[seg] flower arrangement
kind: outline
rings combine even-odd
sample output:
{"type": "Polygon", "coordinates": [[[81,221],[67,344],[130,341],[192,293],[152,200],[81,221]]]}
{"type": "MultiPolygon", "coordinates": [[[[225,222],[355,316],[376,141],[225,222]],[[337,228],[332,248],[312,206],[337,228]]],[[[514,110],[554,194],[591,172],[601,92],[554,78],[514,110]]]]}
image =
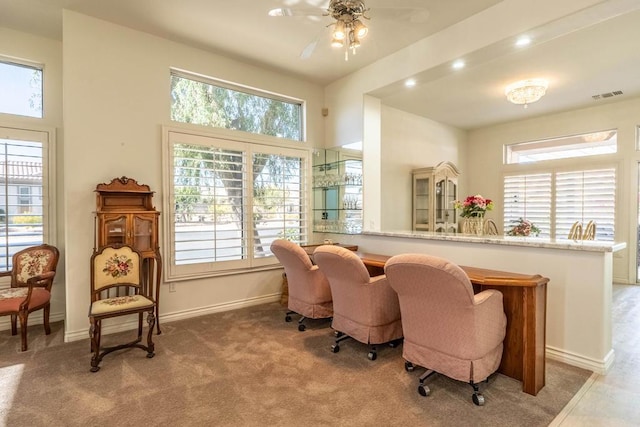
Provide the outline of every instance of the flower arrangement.
{"type": "Polygon", "coordinates": [[[106,260],[105,265],[102,271],[107,275],[116,278],[127,276],[133,267],[133,261],[125,255],[118,255],[116,252],[113,256],[106,260]]]}
{"type": "Polygon", "coordinates": [[[507,235],[512,236],[528,236],[532,235],[534,236],[538,236],[541,230],[530,221],[522,218],[517,219],[519,220],[513,221],[514,225],[507,233],[507,235]]]}
{"type": "Polygon", "coordinates": [[[457,200],[453,202],[455,209],[461,210],[460,216],[464,218],[477,217],[483,217],[487,211],[493,210],[494,205],[493,200],[485,198],[479,194],[473,196],[469,196],[463,201],[459,201],[457,200]]]}

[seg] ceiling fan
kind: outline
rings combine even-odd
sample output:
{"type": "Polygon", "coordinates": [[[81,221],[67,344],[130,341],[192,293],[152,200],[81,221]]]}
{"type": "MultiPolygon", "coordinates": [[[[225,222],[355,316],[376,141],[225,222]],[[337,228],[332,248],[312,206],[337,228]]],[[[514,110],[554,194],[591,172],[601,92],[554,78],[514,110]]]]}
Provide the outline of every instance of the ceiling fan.
{"type": "MultiPolygon", "coordinates": [[[[349,50],[353,56],[360,45],[360,41],[368,34],[368,28],[362,21],[371,19],[366,13],[372,9],[365,5],[364,0],[331,0],[325,9],[321,8],[278,8],[272,9],[268,12],[268,16],[279,17],[302,16],[329,16],[335,20],[326,27],[333,26],[331,46],[335,48],[345,48],[345,62],[349,57],[349,50]]],[[[318,40],[316,39],[310,43],[305,47],[300,55],[301,59],[306,59],[310,57],[317,46],[318,40]]],[[[375,8],[378,9],[406,9],[404,8],[375,8]]],[[[422,18],[426,20],[424,13],[422,18]]]]}

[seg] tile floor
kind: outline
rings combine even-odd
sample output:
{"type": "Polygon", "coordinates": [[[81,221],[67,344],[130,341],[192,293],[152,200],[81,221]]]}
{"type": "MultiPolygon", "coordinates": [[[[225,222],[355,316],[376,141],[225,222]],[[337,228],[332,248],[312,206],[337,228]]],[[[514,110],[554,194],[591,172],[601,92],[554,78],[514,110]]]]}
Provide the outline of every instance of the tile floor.
{"type": "Polygon", "coordinates": [[[640,426],[640,285],[614,285],[613,294],[613,345],[615,356],[613,365],[606,375],[594,374],[581,390],[550,425],[552,426],[571,427],[594,426],[617,427],[640,426]]]}

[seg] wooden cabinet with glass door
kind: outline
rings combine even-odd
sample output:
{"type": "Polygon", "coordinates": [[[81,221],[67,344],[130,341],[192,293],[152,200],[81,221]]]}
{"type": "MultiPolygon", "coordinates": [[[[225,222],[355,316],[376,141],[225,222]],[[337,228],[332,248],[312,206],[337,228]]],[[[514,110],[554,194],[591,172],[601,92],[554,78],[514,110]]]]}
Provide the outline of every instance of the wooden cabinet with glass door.
{"type": "MultiPolygon", "coordinates": [[[[141,252],[144,261],[146,286],[155,286],[156,307],[159,307],[159,286],[161,282],[161,273],[162,261],[159,249],[158,226],[160,212],[155,209],[152,198],[154,193],[149,186],[139,184],[133,179],[125,177],[115,178],[109,183],[97,184],[96,215],[97,226],[96,235],[98,247],[115,244],[124,244],[129,245],[141,252]]],[[[157,316],[156,312],[157,333],[161,333],[157,316]]]]}
{"type": "Polygon", "coordinates": [[[457,232],[457,220],[454,203],[457,197],[457,191],[459,171],[455,165],[449,162],[442,162],[435,166],[412,170],[413,182],[413,229],[419,231],[450,232],[457,232]]]}

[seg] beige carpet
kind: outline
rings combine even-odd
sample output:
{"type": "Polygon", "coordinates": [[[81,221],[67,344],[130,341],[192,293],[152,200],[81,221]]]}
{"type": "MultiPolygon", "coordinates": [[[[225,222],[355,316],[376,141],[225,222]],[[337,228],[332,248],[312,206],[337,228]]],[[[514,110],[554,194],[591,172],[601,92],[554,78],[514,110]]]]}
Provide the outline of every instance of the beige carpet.
{"type": "MultiPolygon", "coordinates": [[[[98,373],[90,373],[89,340],[62,344],[62,323],[54,324],[52,335],[45,337],[40,324],[30,328],[30,351],[19,353],[19,336],[12,337],[9,331],[0,331],[0,426],[129,426],[152,425],[190,426],[547,426],[589,377],[590,372],[552,361],[547,362],[546,386],[536,397],[521,392],[521,383],[500,374],[482,387],[487,404],[481,408],[472,404],[470,386],[440,376],[432,377],[428,382],[432,392],[428,398],[417,394],[417,380],[423,369],[409,373],[404,370],[401,348],[379,347],[377,361],[367,360],[368,347],[352,340],[343,341],[339,354],[331,353],[332,332],[327,321],[309,321],[306,332],[298,332],[296,322],[285,323],[283,307],[275,303],[163,324],[163,333],[156,337],[156,357],[148,360],[142,350],[134,349],[113,353],[105,357],[98,373]]],[[[124,336],[119,334],[104,337],[108,342],[124,336]]]]}

